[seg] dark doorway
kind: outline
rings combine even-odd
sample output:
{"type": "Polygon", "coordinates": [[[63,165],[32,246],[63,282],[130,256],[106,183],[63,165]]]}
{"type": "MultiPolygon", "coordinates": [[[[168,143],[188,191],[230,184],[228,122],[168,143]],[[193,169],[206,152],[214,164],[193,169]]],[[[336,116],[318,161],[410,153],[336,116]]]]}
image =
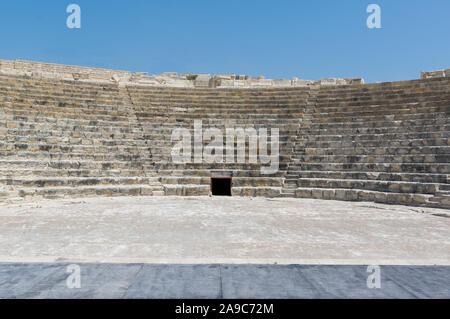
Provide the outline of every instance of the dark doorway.
{"type": "Polygon", "coordinates": [[[231,196],[232,179],[229,177],[212,177],[211,180],[211,189],[212,195],[217,196],[231,196]]]}

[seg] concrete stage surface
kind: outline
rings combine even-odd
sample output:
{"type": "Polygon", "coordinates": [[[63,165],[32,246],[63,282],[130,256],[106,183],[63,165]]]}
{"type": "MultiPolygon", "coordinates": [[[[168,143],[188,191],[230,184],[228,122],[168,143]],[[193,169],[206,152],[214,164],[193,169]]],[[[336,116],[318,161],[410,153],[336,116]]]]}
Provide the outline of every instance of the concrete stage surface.
{"type": "Polygon", "coordinates": [[[306,199],[282,199],[211,197],[117,197],[44,201],[0,206],[0,298],[450,298],[450,215],[446,210],[379,204],[364,202],[347,202],[306,199]],[[66,284],[68,264],[80,265],[81,277],[81,289],[69,289],[66,284]],[[367,284],[367,265],[380,265],[381,289],[368,289],[367,284]]]}
{"type": "Polygon", "coordinates": [[[307,199],[278,199],[226,197],[118,197],[59,200],[0,206],[0,262],[91,262],[201,264],[219,263],[290,264],[429,265],[450,265],[450,217],[448,210],[388,205],[363,202],[348,202],[307,199]]]}
{"type": "Polygon", "coordinates": [[[119,197],[115,198],[94,198],[47,201],[0,206],[0,262],[80,262],[194,264],[261,264],[400,265],[450,265],[450,213],[446,210],[370,203],[284,198],[275,199],[230,197],[119,197]]]}

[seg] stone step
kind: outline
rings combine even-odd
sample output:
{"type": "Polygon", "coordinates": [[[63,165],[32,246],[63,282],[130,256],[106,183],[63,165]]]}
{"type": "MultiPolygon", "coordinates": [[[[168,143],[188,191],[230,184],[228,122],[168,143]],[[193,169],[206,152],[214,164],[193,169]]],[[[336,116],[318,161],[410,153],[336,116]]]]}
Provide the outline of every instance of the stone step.
{"type": "Polygon", "coordinates": [[[20,159],[6,159],[0,156],[0,167],[4,169],[9,168],[15,168],[19,169],[24,168],[33,168],[37,167],[41,168],[62,169],[91,169],[104,170],[127,169],[133,169],[142,170],[145,163],[138,161],[121,161],[117,160],[113,161],[90,161],[85,159],[77,160],[46,160],[20,159]]]}
{"type": "MultiPolygon", "coordinates": [[[[108,141],[79,139],[57,138],[31,137],[27,142],[27,137],[17,138],[13,136],[3,137],[0,134],[0,151],[8,152],[24,152],[22,151],[35,152],[66,153],[107,154],[113,152],[119,154],[140,154],[145,157],[158,154],[171,156],[172,149],[176,143],[175,141],[149,138],[145,141],[138,140],[127,143],[114,144],[116,141],[108,141]]],[[[233,150],[236,156],[238,148],[248,154],[250,144],[248,140],[243,144],[242,150],[239,143],[235,140],[229,148],[226,138],[224,136],[223,149],[223,153],[226,154],[228,149],[233,150]]],[[[292,141],[279,141],[278,146],[280,156],[287,156],[292,154],[292,141]]],[[[191,153],[200,152],[206,147],[208,142],[206,141],[201,145],[195,146],[191,140],[191,153]]],[[[271,153],[271,143],[269,138],[268,145],[269,156],[271,153]]],[[[291,139],[288,137],[281,137],[278,139],[291,139]]]]}
{"type": "MultiPolygon", "coordinates": [[[[296,151],[311,152],[325,152],[328,150],[332,151],[341,147],[341,149],[355,149],[360,150],[364,149],[393,148],[408,148],[411,152],[415,151],[419,148],[437,147],[446,147],[450,145],[450,138],[420,139],[393,140],[388,143],[384,140],[380,138],[380,140],[360,141],[323,142],[308,142],[296,149],[296,151]],[[387,148],[386,145],[390,145],[387,148]]],[[[298,143],[296,146],[300,146],[298,143]]]]}
{"type": "Polygon", "coordinates": [[[450,209],[450,196],[447,196],[443,197],[434,197],[429,200],[429,204],[430,203],[428,206],[437,208],[441,208],[450,209]]]}
{"type": "Polygon", "coordinates": [[[340,117],[336,116],[330,117],[313,117],[312,122],[312,127],[322,124],[329,124],[334,125],[340,123],[367,122],[399,121],[419,119],[433,119],[441,117],[444,118],[449,111],[442,108],[434,108],[430,110],[426,110],[407,113],[397,114],[386,114],[380,113],[372,115],[360,116],[357,115],[345,117],[340,117]]]}
{"type": "MultiPolygon", "coordinates": [[[[204,167],[200,167],[197,169],[156,169],[155,172],[158,176],[186,177],[203,177],[211,178],[213,172],[219,175],[229,175],[235,178],[261,178],[261,171],[259,167],[256,169],[251,169],[249,168],[241,170],[242,169],[223,169],[222,171],[218,169],[205,169],[204,167]],[[219,173],[223,172],[223,174],[219,173]]],[[[272,177],[276,177],[281,178],[284,176],[284,172],[280,171],[279,173],[270,175],[272,177]]],[[[148,173],[153,171],[146,171],[147,175],[148,173]]],[[[158,164],[155,165],[158,166],[158,164]]]]}
{"type": "Polygon", "coordinates": [[[450,163],[450,154],[427,154],[423,155],[308,155],[300,156],[299,159],[300,162],[311,163],[346,163],[350,164],[357,163],[397,163],[401,164],[412,163],[450,163]]]}
{"type": "Polygon", "coordinates": [[[281,192],[282,188],[280,187],[232,187],[231,191],[232,195],[232,196],[251,197],[263,197],[270,198],[281,197],[281,192]]]}
{"type": "Polygon", "coordinates": [[[289,172],[305,171],[355,171],[378,172],[401,173],[429,173],[450,174],[450,164],[446,163],[435,163],[433,162],[427,163],[357,163],[338,163],[334,162],[330,163],[313,163],[289,164],[289,172]]]}
{"type": "MultiPolygon", "coordinates": [[[[209,112],[204,109],[201,111],[192,109],[188,112],[176,112],[172,110],[165,112],[157,111],[151,112],[148,108],[143,112],[135,112],[138,117],[144,119],[151,119],[157,116],[171,120],[195,119],[199,119],[203,118],[207,119],[224,117],[230,119],[255,119],[253,120],[263,119],[268,116],[276,118],[302,118],[305,111],[301,108],[282,109],[277,105],[266,111],[260,108],[251,109],[245,108],[237,108],[234,110],[224,106],[221,110],[213,111],[209,112]]],[[[29,114],[45,116],[55,118],[81,119],[90,121],[93,120],[101,120],[115,122],[127,122],[127,115],[124,111],[101,110],[99,104],[91,104],[89,108],[78,106],[74,107],[75,108],[50,106],[40,107],[35,104],[25,104],[9,102],[1,104],[4,111],[13,114],[25,116],[29,114]]],[[[435,112],[442,111],[436,107],[435,112]]],[[[124,108],[121,104],[119,107],[124,108]]]]}
{"type": "Polygon", "coordinates": [[[450,185],[448,181],[448,178],[446,184],[440,185],[440,191],[450,191],[450,185]]]}
{"type": "Polygon", "coordinates": [[[22,127],[36,125],[52,124],[55,127],[59,127],[63,128],[70,127],[74,129],[80,128],[94,130],[114,129],[131,130],[129,121],[109,121],[97,118],[93,120],[80,119],[78,116],[64,117],[66,118],[58,117],[53,117],[43,116],[42,112],[32,111],[34,112],[20,111],[22,112],[16,111],[15,114],[8,113],[4,108],[0,114],[0,123],[4,127],[9,127],[9,122],[15,126],[10,128],[22,127]]]}
{"type": "Polygon", "coordinates": [[[445,145],[431,146],[406,146],[398,147],[392,146],[370,147],[361,146],[347,147],[312,148],[308,147],[304,148],[305,154],[308,156],[312,156],[341,155],[350,156],[393,155],[401,156],[406,155],[417,155],[436,154],[434,155],[446,154],[450,157],[450,146],[445,145]]]}
{"type": "Polygon", "coordinates": [[[343,179],[339,179],[299,178],[297,182],[298,187],[315,188],[329,188],[338,189],[342,188],[347,189],[359,189],[379,191],[384,192],[407,193],[436,194],[439,190],[440,184],[434,183],[401,182],[395,181],[365,180],[343,179]]]}
{"type": "Polygon", "coordinates": [[[176,98],[161,98],[157,96],[152,96],[136,98],[137,97],[131,96],[133,103],[136,104],[138,109],[145,110],[144,105],[148,106],[149,108],[157,110],[158,106],[163,110],[169,110],[173,108],[192,108],[200,110],[203,112],[209,110],[221,110],[229,106],[234,110],[241,106],[244,109],[254,109],[258,106],[261,110],[267,110],[271,109],[276,112],[276,108],[284,109],[285,108],[293,108],[306,105],[307,101],[307,98],[283,98],[282,96],[272,99],[268,99],[263,97],[249,98],[244,96],[238,99],[228,98],[229,97],[223,98],[211,97],[203,99],[197,97],[183,96],[176,98]]]}
{"type": "MultiPolygon", "coordinates": [[[[28,128],[41,127],[44,129],[54,128],[52,129],[60,128],[64,130],[72,128],[76,130],[87,129],[92,131],[111,130],[109,131],[117,130],[125,132],[138,132],[142,129],[139,127],[133,127],[130,122],[92,121],[82,121],[66,122],[66,118],[56,122],[57,118],[40,118],[28,119],[21,116],[15,115],[16,120],[8,119],[0,119],[0,128],[28,128]]],[[[201,119],[203,128],[222,126],[247,128],[252,127],[256,129],[263,128],[269,129],[275,127],[282,129],[298,130],[298,123],[293,120],[288,120],[277,118],[267,118],[259,120],[250,118],[246,120],[215,119],[213,122],[207,119],[201,119]]],[[[193,129],[194,121],[185,120],[176,122],[172,122],[165,118],[164,123],[160,125],[155,119],[152,123],[142,122],[138,123],[148,129],[157,129],[159,125],[161,130],[172,130],[178,127],[189,129],[193,129]]]]}
{"type": "Polygon", "coordinates": [[[38,152],[32,152],[22,151],[18,152],[2,151],[0,149],[0,157],[4,159],[8,159],[10,161],[27,159],[28,160],[58,161],[74,161],[87,160],[99,162],[113,162],[117,161],[130,162],[141,162],[151,160],[151,157],[143,157],[139,154],[126,154],[128,153],[120,154],[110,154],[106,153],[102,154],[71,153],[53,153],[40,151],[38,152]]]}
{"type": "Polygon", "coordinates": [[[314,115],[310,118],[314,124],[325,123],[343,123],[357,121],[365,121],[369,122],[380,121],[397,121],[406,120],[423,119],[432,118],[445,115],[450,112],[450,106],[441,107],[435,106],[437,107],[430,107],[417,110],[410,109],[400,112],[390,111],[368,112],[365,114],[358,114],[355,112],[342,115],[338,114],[328,115],[314,115]]]}
{"type": "MultiPolygon", "coordinates": [[[[289,173],[285,176],[294,176],[297,178],[339,179],[371,180],[386,181],[396,181],[426,183],[446,183],[446,174],[418,173],[408,173],[404,172],[398,173],[355,171],[297,171],[297,175],[289,175],[289,173]]],[[[445,185],[440,185],[441,187],[445,185]]]]}
{"type": "MultiPolygon", "coordinates": [[[[261,124],[250,121],[246,124],[240,123],[226,123],[226,122],[214,124],[203,123],[202,127],[203,131],[209,128],[218,128],[221,132],[223,136],[227,136],[227,129],[246,129],[251,128],[255,130],[258,135],[258,129],[265,129],[270,137],[272,128],[278,128],[280,137],[294,136],[297,137],[299,126],[295,123],[285,123],[284,127],[281,123],[272,123],[269,121],[264,122],[261,124]]],[[[159,138],[163,136],[167,138],[167,134],[171,136],[175,129],[181,128],[193,136],[195,132],[194,129],[190,123],[184,123],[187,125],[174,126],[167,126],[156,127],[153,125],[147,125],[147,123],[141,123],[143,133],[145,137],[159,138]]],[[[251,133],[245,132],[248,136],[251,133]]]]}
{"type": "Polygon", "coordinates": [[[306,136],[310,136],[314,138],[321,136],[324,138],[328,138],[328,136],[334,136],[338,135],[345,136],[352,136],[374,134],[374,135],[387,134],[398,134],[421,133],[436,131],[448,131],[450,128],[450,124],[422,125],[406,125],[412,122],[402,122],[400,127],[399,123],[391,123],[391,126],[368,127],[351,127],[351,123],[346,127],[340,127],[320,128],[303,130],[302,135],[306,136]]]}
{"type": "Polygon", "coordinates": [[[274,89],[266,88],[263,90],[259,89],[231,90],[220,89],[214,90],[209,89],[206,91],[188,89],[166,88],[156,89],[148,87],[141,87],[133,89],[128,86],[127,89],[133,100],[142,99],[142,100],[149,99],[169,100],[184,99],[189,99],[195,101],[221,100],[226,101],[247,101],[270,100],[275,101],[279,99],[284,100],[304,99],[308,97],[308,91],[300,88],[286,89],[274,89]]]}
{"type": "Polygon", "coordinates": [[[435,120],[439,118],[446,119],[447,115],[445,111],[441,111],[437,112],[430,112],[423,113],[415,112],[414,114],[384,115],[362,117],[354,116],[356,117],[329,118],[313,119],[311,126],[312,129],[329,128],[336,128],[348,125],[352,128],[355,127],[384,127],[389,126],[387,123],[398,125],[405,121],[418,121],[417,126],[420,121],[429,120],[435,120]]]}
{"type": "Polygon", "coordinates": [[[208,196],[210,193],[210,185],[196,185],[198,184],[191,185],[189,184],[181,185],[163,184],[164,190],[165,195],[170,196],[208,196]]]}
{"type": "Polygon", "coordinates": [[[328,104],[324,103],[319,103],[317,102],[311,110],[312,115],[316,117],[323,116],[323,117],[334,116],[348,116],[352,113],[355,115],[361,115],[375,113],[383,114],[407,112],[412,110],[419,111],[430,108],[439,107],[447,107],[450,100],[450,94],[447,98],[441,95],[437,95],[432,97],[425,97],[410,99],[403,99],[395,101],[391,100],[381,100],[357,103],[353,102],[333,102],[328,104]]]}
{"type": "Polygon", "coordinates": [[[359,86],[331,86],[321,87],[317,94],[318,98],[322,96],[338,96],[344,94],[351,94],[355,93],[359,94],[362,92],[371,93],[373,94],[378,93],[385,94],[386,92],[390,92],[399,91],[399,92],[417,89],[423,89],[428,88],[432,89],[443,86],[448,88],[449,82],[448,78],[433,78],[435,79],[413,80],[391,82],[375,83],[367,84],[359,86]]]}
{"type": "MultiPolygon", "coordinates": [[[[35,152],[33,153],[42,152],[48,152],[53,154],[57,153],[66,154],[76,154],[83,153],[88,154],[105,155],[114,154],[119,155],[130,154],[128,155],[143,154],[150,155],[150,150],[149,146],[134,146],[118,145],[114,146],[96,145],[73,145],[69,143],[60,143],[56,144],[42,143],[29,143],[9,142],[1,141],[0,139],[0,155],[4,152],[35,152]]],[[[158,149],[152,148],[156,151],[158,149]]]]}
{"type": "Polygon", "coordinates": [[[201,177],[195,176],[162,176],[161,179],[161,183],[165,185],[183,185],[187,184],[194,185],[210,185],[211,181],[211,177],[199,176],[201,177]]]}
{"type": "Polygon", "coordinates": [[[9,196],[2,199],[20,197],[28,200],[44,198],[49,199],[54,199],[88,197],[99,197],[104,196],[108,197],[125,196],[158,196],[162,194],[163,189],[162,185],[157,186],[143,185],[115,185],[111,186],[89,186],[67,187],[47,187],[41,188],[29,187],[19,188],[13,191],[9,192],[9,196]]]}
{"type": "MultiPolygon", "coordinates": [[[[259,177],[232,177],[232,183],[233,187],[273,187],[271,186],[280,187],[283,185],[283,179],[280,177],[275,178],[259,177]]],[[[211,177],[203,177],[181,176],[161,176],[161,183],[165,185],[170,185],[174,184],[181,185],[188,184],[195,185],[199,184],[206,185],[211,185],[211,177]]]]}
{"type": "Polygon", "coordinates": [[[41,188],[48,187],[73,187],[88,186],[101,185],[105,186],[118,185],[135,185],[139,184],[146,185],[159,185],[159,177],[61,177],[43,178],[29,177],[27,178],[0,178],[0,184],[9,186],[13,186],[18,188],[23,187],[37,187],[41,188]]]}
{"type": "MultiPolygon", "coordinates": [[[[226,163],[185,163],[181,164],[168,162],[163,162],[161,163],[155,163],[154,167],[157,171],[166,170],[177,170],[186,169],[190,170],[197,169],[214,171],[219,170],[229,171],[230,170],[235,170],[252,171],[261,170],[261,168],[268,165],[255,164],[247,163],[234,163],[230,164],[226,163]]],[[[284,174],[283,171],[286,171],[287,167],[287,163],[280,163],[278,172],[269,176],[280,176],[277,174],[284,174]]]]}
{"type": "Polygon", "coordinates": [[[9,83],[15,86],[17,86],[21,84],[27,87],[34,85],[40,86],[59,87],[63,87],[69,90],[73,90],[78,89],[87,90],[92,89],[93,85],[106,89],[110,89],[117,88],[117,84],[113,83],[99,83],[76,81],[71,81],[54,78],[50,79],[44,78],[33,78],[28,76],[7,74],[0,74],[0,84],[9,83]]]}
{"type": "Polygon", "coordinates": [[[434,195],[420,194],[414,194],[376,191],[356,189],[345,189],[323,188],[298,188],[295,192],[295,197],[300,198],[309,198],[331,200],[360,201],[365,201],[394,204],[420,206],[429,206],[433,205],[429,201],[434,195]]]}
{"type": "Polygon", "coordinates": [[[32,169],[25,167],[19,167],[3,168],[3,165],[0,165],[0,178],[43,178],[66,177],[87,177],[91,178],[104,177],[136,177],[151,176],[156,174],[156,172],[139,170],[138,169],[132,170],[127,169],[113,170],[85,169],[65,169],[39,168],[32,169]]]}
{"type": "MultiPolygon", "coordinates": [[[[450,137],[450,131],[436,131],[434,132],[402,133],[374,134],[363,134],[343,136],[341,135],[334,135],[312,136],[304,137],[305,146],[314,145],[317,147],[329,147],[332,145],[351,145],[355,143],[367,144],[371,143],[380,143],[383,141],[395,141],[400,144],[404,144],[407,142],[414,143],[418,143],[418,141],[424,141],[428,143],[433,143],[436,139],[437,141],[448,140],[450,137]]],[[[373,145],[382,146],[378,144],[373,145]]]]}
{"type": "Polygon", "coordinates": [[[34,107],[27,107],[15,105],[13,108],[11,105],[5,105],[3,108],[3,112],[13,115],[22,116],[28,116],[35,117],[39,116],[58,120],[58,119],[62,120],[69,119],[80,121],[85,121],[89,122],[96,121],[110,122],[113,125],[128,123],[128,117],[126,116],[105,115],[93,114],[78,111],[73,113],[67,112],[57,111],[57,112],[50,110],[44,110],[34,107]]]}
{"type": "Polygon", "coordinates": [[[179,122],[186,123],[194,122],[196,120],[201,120],[205,123],[213,123],[217,122],[224,123],[222,122],[239,124],[241,123],[246,124],[245,120],[256,123],[275,122],[282,120],[294,123],[299,123],[304,117],[302,110],[298,110],[291,112],[281,112],[277,113],[273,112],[254,112],[250,110],[241,110],[238,112],[228,112],[224,111],[223,113],[203,113],[197,112],[194,114],[178,113],[180,114],[170,113],[164,113],[164,114],[148,112],[142,113],[137,112],[136,115],[140,122],[144,122],[155,123],[169,121],[167,122],[175,124],[179,122]]]}
{"type": "Polygon", "coordinates": [[[354,107],[356,109],[361,109],[365,106],[377,106],[384,107],[388,105],[413,104],[418,105],[421,103],[429,104],[431,102],[448,101],[450,98],[450,93],[443,91],[436,91],[428,94],[424,93],[419,93],[415,94],[413,93],[397,95],[375,96],[360,96],[349,98],[316,98],[316,111],[328,111],[337,110],[342,106],[344,109],[354,107]]]}
{"type": "Polygon", "coordinates": [[[33,96],[26,93],[22,94],[12,94],[7,92],[5,93],[0,90],[0,103],[15,106],[27,106],[36,108],[49,109],[56,111],[59,110],[66,110],[72,113],[77,111],[75,110],[81,110],[84,112],[95,112],[101,114],[109,114],[106,112],[117,113],[122,113],[123,107],[122,109],[123,102],[117,91],[110,96],[102,98],[102,97],[97,96],[93,98],[80,98],[76,96],[65,95],[61,94],[60,96],[53,94],[33,96]]]}
{"type": "MultiPolygon", "coordinates": [[[[19,144],[39,145],[49,145],[70,146],[72,147],[81,145],[88,146],[120,147],[127,147],[134,148],[138,147],[143,148],[147,147],[147,141],[143,139],[138,139],[138,137],[135,139],[103,139],[101,135],[93,136],[76,136],[76,138],[70,136],[61,136],[49,135],[53,132],[44,132],[35,130],[31,131],[24,131],[10,130],[6,131],[6,135],[1,133],[5,132],[0,129],[0,142],[3,143],[21,145],[19,144]]],[[[59,132],[62,134],[65,132],[59,132]]]]}
{"type": "Polygon", "coordinates": [[[39,101],[52,99],[48,102],[57,102],[61,101],[64,103],[69,103],[68,98],[71,104],[80,102],[83,103],[89,101],[100,101],[108,103],[120,101],[118,89],[114,90],[103,91],[101,87],[94,87],[88,90],[69,91],[65,89],[45,86],[39,87],[27,87],[27,88],[15,86],[5,87],[3,84],[0,88],[0,97],[3,97],[12,99],[35,100],[39,101]]]}

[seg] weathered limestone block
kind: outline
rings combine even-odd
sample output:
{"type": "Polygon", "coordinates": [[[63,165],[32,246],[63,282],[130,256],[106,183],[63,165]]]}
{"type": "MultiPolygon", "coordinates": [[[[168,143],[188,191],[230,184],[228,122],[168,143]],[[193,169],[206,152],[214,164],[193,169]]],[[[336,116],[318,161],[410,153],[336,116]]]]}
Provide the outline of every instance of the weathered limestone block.
{"type": "Polygon", "coordinates": [[[147,73],[139,72],[141,73],[136,73],[131,77],[131,81],[138,84],[143,85],[156,86],[179,87],[194,87],[193,81],[187,79],[186,75],[181,76],[183,77],[178,77],[178,74],[174,72],[166,72],[159,75],[153,75],[149,77],[147,73]]]}
{"type": "Polygon", "coordinates": [[[74,80],[76,81],[81,80],[85,80],[89,79],[89,74],[81,73],[73,73],[72,75],[74,80]]]}
{"type": "Polygon", "coordinates": [[[246,80],[241,80],[235,79],[237,80],[231,80],[231,84],[230,82],[226,82],[229,84],[229,87],[238,87],[243,88],[247,87],[247,83],[246,80]]]}
{"type": "Polygon", "coordinates": [[[86,77],[96,81],[110,81],[113,74],[118,74],[122,78],[126,78],[131,76],[131,72],[126,71],[112,70],[106,69],[94,68],[75,66],[61,65],[57,64],[36,62],[16,60],[6,64],[2,64],[1,68],[7,67],[9,69],[13,69],[25,72],[41,73],[52,74],[79,74],[82,76],[75,76],[80,80],[86,79],[86,77]]]}
{"type": "Polygon", "coordinates": [[[344,189],[336,189],[335,192],[335,198],[339,200],[345,200],[346,198],[346,190],[344,189]]]}
{"type": "Polygon", "coordinates": [[[373,201],[375,200],[375,196],[373,192],[369,191],[362,190],[357,193],[357,195],[359,200],[364,201],[373,201]]]}
{"type": "MultiPolygon", "coordinates": [[[[270,87],[299,87],[325,85],[355,85],[364,83],[363,79],[325,79],[318,81],[300,80],[294,77],[292,80],[282,79],[265,79],[263,76],[253,77],[245,75],[223,74],[217,74],[213,78],[208,74],[183,74],[180,76],[174,72],[166,72],[159,75],[154,75],[150,76],[145,72],[138,72],[134,74],[128,71],[112,70],[96,68],[63,65],[47,63],[24,61],[19,60],[15,61],[0,60],[0,73],[5,74],[13,74],[38,78],[53,79],[72,80],[90,82],[101,82],[116,83],[122,87],[126,86],[129,82],[150,86],[183,87],[187,88],[200,87],[235,88],[270,87]]],[[[446,74],[448,74],[448,70],[445,70],[446,74]]]]}
{"type": "Polygon", "coordinates": [[[14,61],[4,60],[0,60],[0,69],[14,69],[14,61]]]}
{"type": "Polygon", "coordinates": [[[131,82],[139,82],[140,80],[144,80],[149,79],[149,76],[147,72],[137,72],[133,74],[130,79],[131,82]]]}
{"type": "Polygon", "coordinates": [[[300,198],[310,198],[312,197],[312,193],[311,189],[305,188],[299,188],[295,190],[295,197],[300,198]]]}
{"type": "MultiPolygon", "coordinates": [[[[229,81],[234,80],[236,77],[236,75],[232,74],[215,74],[213,77],[212,82],[212,86],[215,87],[221,87],[222,85],[222,81],[229,81]]],[[[225,83],[227,82],[223,82],[225,83]]]]}
{"type": "Polygon", "coordinates": [[[112,81],[116,82],[120,82],[120,78],[117,74],[113,74],[111,78],[112,81]]]}
{"type": "Polygon", "coordinates": [[[337,79],[333,78],[325,78],[320,80],[320,85],[327,86],[331,86],[339,84],[337,83],[337,79]]]}
{"type": "Polygon", "coordinates": [[[344,80],[348,83],[346,84],[353,85],[360,85],[364,84],[364,79],[362,78],[353,78],[349,79],[346,79],[344,80]]]}
{"type": "Polygon", "coordinates": [[[447,70],[441,70],[426,72],[421,72],[421,79],[439,78],[442,77],[446,77],[450,76],[448,75],[450,71],[449,71],[450,69],[445,69],[447,70]]]}
{"type": "Polygon", "coordinates": [[[427,204],[428,202],[428,197],[426,195],[420,194],[411,194],[411,204],[416,205],[420,205],[427,204]]]}
{"type": "Polygon", "coordinates": [[[443,197],[440,201],[440,204],[444,206],[449,207],[450,205],[450,196],[445,196],[447,197],[443,197]]]}
{"type": "Polygon", "coordinates": [[[322,199],[323,197],[323,193],[322,189],[318,188],[319,189],[312,189],[311,194],[312,198],[318,199],[322,199]]]}
{"type": "Polygon", "coordinates": [[[194,81],[194,86],[197,87],[210,87],[212,83],[211,82],[211,75],[209,74],[198,74],[194,81]]]}
{"type": "Polygon", "coordinates": [[[246,86],[249,87],[270,87],[274,86],[274,80],[266,79],[264,79],[250,78],[246,80],[246,86]]]}
{"type": "Polygon", "coordinates": [[[291,84],[291,80],[287,79],[273,79],[272,81],[272,85],[276,87],[289,87],[293,84],[291,84]]]}
{"type": "Polygon", "coordinates": [[[328,199],[330,200],[335,198],[335,190],[333,189],[324,189],[322,192],[322,198],[324,199],[328,199]]]}
{"type": "Polygon", "coordinates": [[[376,192],[378,193],[375,193],[375,201],[380,202],[387,202],[387,193],[380,192],[376,192]]]}
{"type": "Polygon", "coordinates": [[[291,81],[291,86],[298,87],[306,87],[313,84],[315,82],[313,81],[307,80],[303,80],[299,79],[296,77],[294,77],[291,81]]]}
{"type": "Polygon", "coordinates": [[[176,72],[163,72],[161,75],[161,76],[169,78],[177,79],[178,77],[178,73],[176,72]]]}
{"type": "Polygon", "coordinates": [[[242,88],[247,86],[246,83],[247,82],[243,80],[229,79],[221,79],[220,82],[220,86],[217,87],[220,88],[229,88],[238,87],[242,88]]]}

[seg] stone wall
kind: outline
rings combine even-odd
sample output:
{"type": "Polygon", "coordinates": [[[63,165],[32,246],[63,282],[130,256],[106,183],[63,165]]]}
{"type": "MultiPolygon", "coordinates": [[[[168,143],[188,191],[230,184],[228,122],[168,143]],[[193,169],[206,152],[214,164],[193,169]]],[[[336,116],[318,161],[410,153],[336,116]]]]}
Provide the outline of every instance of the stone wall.
{"type": "MultiPolygon", "coordinates": [[[[319,81],[291,80],[270,80],[239,75],[178,74],[170,73],[150,76],[146,73],[133,73],[128,81],[92,81],[91,77],[75,79],[71,73],[56,73],[47,67],[39,73],[37,67],[9,61],[0,62],[0,202],[39,198],[68,198],[92,196],[209,195],[211,176],[224,175],[233,177],[232,196],[301,197],[323,199],[373,201],[388,203],[450,208],[450,147],[449,143],[450,121],[450,78],[446,77],[409,81],[378,83],[351,86],[352,81],[329,79],[319,81]],[[183,127],[193,137],[195,120],[201,120],[203,129],[217,128],[226,133],[226,128],[276,128],[280,133],[277,172],[266,174],[260,169],[269,165],[261,163],[241,163],[177,162],[172,159],[173,131],[183,127]],[[70,81],[35,77],[42,74],[72,76],[70,81]],[[188,86],[196,89],[178,88],[173,86],[188,86]]],[[[191,138],[191,150],[199,146],[191,138]]]]}
{"type": "Polygon", "coordinates": [[[262,76],[255,77],[246,75],[224,74],[217,74],[212,76],[209,74],[179,74],[171,72],[167,72],[159,75],[154,75],[150,76],[146,73],[137,73],[132,76],[130,81],[134,83],[155,86],[177,87],[194,88],[263,88],[302,87],[328,85],[359,85],[364,84],[364,80],[360,78],[350,79],[329,78],[315,81],[299,79],[295,77],[291,80],[287,79],[267,79],[262,76]]]}
{"type": "Polygon", "coordinates": [[[421,79],[439,78],[444,77],[450,77],[450,69],[446,69],[444,70],[432,71],[426,72],[422,72],[421,75],[421,79]]]}
{"type": "MultiPolygon", "coordinates": [[[[155,75],[150,75],[146,72],[142,72],[132,73],[128,71],[114,70],[47,63],[18,60],[13,61],[0,59],[0,72],[4,74],[21,75],[29,76],[37,78],[43,78],[82,81],[107,82],[115,82],[124,85],[132,84],[137,85],[164,87],[205,88],[242,88],[297,87],[322,86],[349,85],[360,85],[364,84],[364,79],[360,78],[327,78],[319,80],[306,80],[295,77],[291,79],[267,79],[263,76],[254,77],[246,75],[224,74],[217,74],[212,76],[209,74],[198,74],[194,73],[177,75],[179,74],[175,72],[167,72],[155,75]]],[[[444,77],[450,77],[450,69],[444,69],[442,70],[421,72],[421,79],[426,79],[444,77]]]]}
{"type": "Polygon", "coordinates": [[[224,74],[217,74],[212,76],[209,74],[199,74],[195,73],[178,75],[178,73],[172,72],[167,72],[157,75],[150,75],[145,72],[139,72],[132,74],[131,72],[96,68],[73,66],[17,60],[16,61],[0,60],[0,73],[7,74],[52,79],[97,82],[111,82],[119,83],[123,86],[130,85],[138,85],[164,87],[205,88],[256,88],[301,87],[331,85],[357,85],[364,84],[364,80],[360,78],[350,79],[329,78],[315,81],[298,79],[297,76],[291,79],[267,79],[262,76],[255,77],[246,75],[224,74]]]}
{"type": "Polygon", "coordinates": [[[0,71],[12,74],[33,76],[39,78],[52,78],[68,80],[81,80],[107,82],[113,81],[117,82],[124,81],[128,81],[132,75],[131,72],[125,71],[94,68],[46,63],[25,61],[19,60],[14,61],[0,60],[0,71]]]}

